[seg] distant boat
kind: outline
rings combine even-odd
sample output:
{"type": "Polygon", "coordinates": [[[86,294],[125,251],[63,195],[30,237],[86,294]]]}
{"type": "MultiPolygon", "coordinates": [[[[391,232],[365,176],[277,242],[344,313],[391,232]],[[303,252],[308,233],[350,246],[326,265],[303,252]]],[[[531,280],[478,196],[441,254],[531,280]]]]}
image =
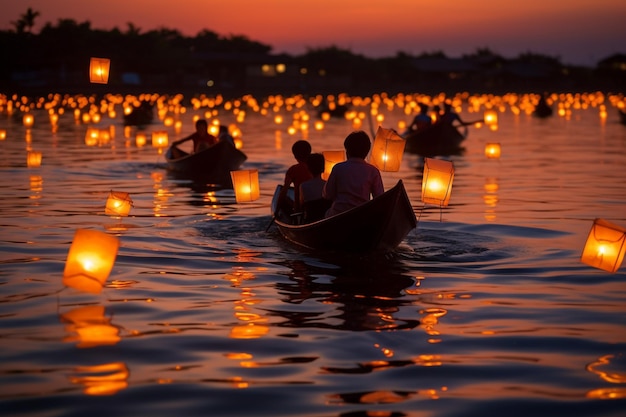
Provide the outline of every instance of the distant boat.
{"type": "Polygon", "coordinates": [[[626,111],[622,109],[618,109],[618,113],[620,118],[620,123],[624,125],[626,125],[626,111]]]}
{"type": "Polygon", "coordinates": [[[414,153],[424,156],[458,155],[462,153],[464,149],[461,145],[466,138],[468,133],[467,126],[462,126],[460,129],[447,123],[434,123],[433,125],[417,131],[407,132],[402,136],[406,139],[405,152],[414,153]]]}
{"type": "Polygon", "coordinates": [[[304,248],[315,250],[358,253],[381,252],[389,252],[395,249],[417,224],[416,217],[401,179],[395,186],[376,198],[345,212],[307,224],[293,224],[292,219],[276,209],[278,198],[282,185],[277,186],[272,203],[272,212],[277,214],[274,221],[282,235],[288,240],[304,248]]]}
{"type": "Polygon", "coordinates": [[[139,107],[132,107],[130,112],[123,115],[123,119],[124,125],[129,126],[143,126],[152,123],[153,119],[154,119],[153,104],[147,101],[142,101],[139,107]]]}
{"type": "Polygon", "coordinates": [[[232,188],[232,182],[230,171],[238,170],[248,157],[245,154],[226,141],[221,141],[214,145],[195,153],[190,154],[184,153],[184,156],[175,159],[172,154],[172,146],[166,151],[165,156],[168,165],[168,169],[174,173],[187,178],[218,184],[225,188],[232,188]]]}
{"type": "Polygon", "coordinates": [[[533,113],[534,117],[545,118],[552,116],[553,112],[552,108],[548,103],[545,97],[541,97],[534,110],[533,113]]]}

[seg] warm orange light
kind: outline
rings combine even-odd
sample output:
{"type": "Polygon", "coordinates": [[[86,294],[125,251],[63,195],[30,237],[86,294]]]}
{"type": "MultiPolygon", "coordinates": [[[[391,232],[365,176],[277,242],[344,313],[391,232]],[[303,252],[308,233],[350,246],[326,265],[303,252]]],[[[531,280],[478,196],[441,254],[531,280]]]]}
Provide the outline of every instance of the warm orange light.
{"type": "Polygon", "coordinates": [[[32,114],[28,113],[23,116],[23,124],[26,128],[30,128],[33,126],[34,122],[34,117],[32,114]]]}
{"type": "Polygon", "coordinates": [[[30,168],[34,167],[38,167],[41,165],[42,157],[42,152],[35,151],[31,151],[27,153],[27,166],[30,168]]]}
{"type": "Polygon", "coordinates": [[[344,150],[337,150],[333,151],[326,151],[322,152],[325,160],[324,172],[323,172],[322,176],[324,179],[328,179],[333,167],[338,163],[346,160],[346,155],[344,150]]]}
{"type": "Polygon", "coordinates": [[[500,157],[501,153],[501,147],[499,143],[487,143],[485,147],[485,155],[487,158],[491,158],[495,159],[500,157]]]}
{"type": "Polygon", "coordinates": [[[425,158],[422,186],[422,202],[443,206],[447,206],[451,195],[451,191],[454,174],[453,162],[430,158],[425,158]]]}
{"type": "Polygon", "coordinates": [[[147,140],[146,134],[144,133],[137,133],[135,139],[137,148],[138,147],[142,147],[146,144],[147,140]]]}
{"type": "Polygon", "coordinates": [[[234,326],[231,330],[230,337],[234,339],[254,339],[259,338],[265,335],[269,332],[269,328],[267,326],[249,323],[244,325],[234,326]]]}
{"type": "Polygon", "coordinates": [[[487,125],[496,125],[498,122],[498,115],[496,110],[486,110],[484,113],[484,123],[487,125]]]}
{"type": "Polygon", "coordinates": [[[72,342],[76,340],[78,348],[88,348],[103,345],[114,345],[120,341],[119,328],[110,324],[111,319],[104,315],[105,311],[104,306],[95,305],[76,308],[60,316],[61,321],[66,323],[66,331],[72,335],[65,338],[64,342],[72,342]]]}
{"type": "Polygon", "coordinates": [[[595,219],[589,234],[581,256],[581,262],[594,267],[613,273],[618,270],[623,260],[626,250],[626,229],[602,219],[595,219]]]}
{"type": "Polygon", "coordinates": [[[119,246],[119,238],[98,231],[83,229],[78,229],[75,233],[73,241],[68,253],[63,276],[63,285],[82,291],[92,293],[100,293],[112,269],[117,253],[119,246]]]}
{"type": "Polygon", "coordinates": [[[5,129],[0,129],[0,140],[5,140],[7,136],[7,133],[5,129]]]}
{"type": "Polygon", "coordinates": [[[105,215],[122,216],[127,216],[130,210],[133,206],[133,202],[128,193],[124,192],[120,192],[111,190],[105,206],[105,215]]]}
{"type": "Polygon", "coordinates": [[[164,148],[168,146],[168,133],[165,131],[154,131],[156,132],[152,132],[152,146],[158,148],[164,148]]]}
{"type": "Polygon", "coordinates": [[[383,128],[379,126],[375,137],[370,160],[372,164],[382,171],[393,172],[399,171],[401,164],[406,141],[406,140],[399,136],[394,130],[383,128]]]}
{"type": "Polygon", "coordinates": [[[75,384],[80,384],[84,386],[83,392],[87,395],[97,396],[112,395],[128,387],[128,380],[130,373],[126,365],[122,362],[116,362],[89,366],[83,366],[75,368],[75,374],[70,376],[70,381],[75,384]]]}
{"type": "Polygon", "coordinates": [[[110,60],[105,58],[98,58],[92,57],[90,61],[90,82],[93,83],[107,84],[109,76],[110,60]]]}
{"type": "Polygon", "coordinates": [[[260,196],[258,170],[244,170],[230,171],[235,193],[236,200],[238,203],[245,202],[251,202],[257,200],[260,196]]]}

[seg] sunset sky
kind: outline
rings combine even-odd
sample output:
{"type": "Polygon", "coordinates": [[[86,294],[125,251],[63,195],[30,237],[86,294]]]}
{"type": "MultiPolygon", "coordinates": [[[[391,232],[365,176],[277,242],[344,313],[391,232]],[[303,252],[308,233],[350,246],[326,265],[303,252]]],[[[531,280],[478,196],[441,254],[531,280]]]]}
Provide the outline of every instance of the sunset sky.
{"type": "Polygon", "coordinates": [[[129,21],[144,32],[162,27],[179,30],[183,35],[194,36],[205,28],[223,36],[242,35],[272,47],[272,53],[300,54],[311,48],[335,46],[372,58],[393,57],[399,50],[416,56],[424,52],[443,51],[448,57],[457,57],[474,52],[479,48],[487,48],[507,58],[513,58],[524,52],[534,52],[559,58],[565,64],[595,66],[597,61],[615,53],[626,53],[626,0],[526,0],[519,2],[496,0],[450,0],[446,1],[400,0],[93,0],[0,0],[0,28],[7,31],[29,6],[40,13],[34,29],[36,33],[48,22],[55,24],[62,17],[80,22],[89,21],[93,29],[110,29],[117,27],[124,32],[129,21]]]}

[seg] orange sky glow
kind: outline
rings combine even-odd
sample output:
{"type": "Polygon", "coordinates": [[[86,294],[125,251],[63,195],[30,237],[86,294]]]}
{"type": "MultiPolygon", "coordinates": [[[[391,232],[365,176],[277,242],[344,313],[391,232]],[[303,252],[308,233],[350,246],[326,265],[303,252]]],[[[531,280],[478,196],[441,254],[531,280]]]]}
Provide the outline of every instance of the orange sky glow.
{"type": "Polygon", "coordinates": [[[72,19],[78,22],[90,21],[93,29],[110,29],[116,27],[125,32],[129,21],[144,32],[162,27],[179,30],[183,35],[193,36],[205,28],[223,36],[242,35],[272,47],[272,53],[303,54],[309,49],[335,46],[372,58],[391,57],[400,51],[415,55],[425,52],[443,51],[448,57],[458,57],[475,52],[479,48],[487,48],[507,58],[513,58],[527,51],[559,58],[565,64],[594,66],[599,60],[616,53],[625,53],[626,26],[623,21],[626,16],[626,0],[553,0],[526,0],[522,3],[497,0],[449,0],[440,2],[417,0],[121,0],[94,1],[76,0],[0,0],[0,29],[7,30],[30,7],[39,12],[34,31],[38,32],[46,22],[56,24],[59,19],[72,19]]]}

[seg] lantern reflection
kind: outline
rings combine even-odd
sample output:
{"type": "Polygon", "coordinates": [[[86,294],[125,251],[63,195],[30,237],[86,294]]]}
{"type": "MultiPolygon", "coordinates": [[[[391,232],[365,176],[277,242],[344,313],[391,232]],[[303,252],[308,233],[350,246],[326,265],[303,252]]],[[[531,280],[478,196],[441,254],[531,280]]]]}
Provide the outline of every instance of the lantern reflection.
{"type": "Polygon", "coordinates": [[[90,82],[93,83],[107,84],[109,76],[110,60],[105,58],[98,58],[92,57],[90,61],[90,82]]]}
{"type": "Polygon", "coordinates": [[[625,244],[626,240],[626,229],[602,219],[595,219],[589,234],[580,259],[585,264],[613,273],[618,270],[623,260],[625,254],[626,248],[625,244]]]}
{"type": "Polygon", "coordinates": [[[68,253],[63,276],[63,284],[78,290],[91,293],[100,293],[113,267],[119,246],[119,238],[98,231],[85,229],[78,229],[75,233],[73,241],[68,253]]]}
{"type": "Polygon", "coordinates": [[[128,387],[129,370],[124,362],[114,362],[105,364],[89,366],[84,366],[75,368],[75,374],[69,378],[72,383],[76,384],[80,384],[84,386],[83,392],[88,395],[98,396],[99,395],[112,395],[128,387]]]}
{"type": "Polygon", "coordinates": [[[422,202],[444,206],[448,205],[451,194],[451,190],[454,174],[454,168],[452,162],[430,158],[425,158],[422,186],[422,202]]]}
{"type": "Polygon", "coordinates": [[[393,172],[399,171],[406,142],[404,138],[400,137],[396,132],[391,129],[387,129],[379,126],[373,144],[371,155],[371,160],[372,164],[382,171],[393,172]]]}
{"type": "Polygon", "coordinates": [[[77,347],[82,348],[89,348],[104,345],[114,345],[120,341],[119,329],[111,324],[111,319],[104,316],[105,310],[103,306],[87,306],[74,309],[60,316],[61,322],[67,323],[65,329],[71,336],[66,337],[63,342],[77,342],[77,347]]]}
{"type": "Polygon", "coordinates": [[[128,193],[124,192],[120,192],[111,190],[105,206],[105,215],[122,216],[127,216],[130,210],[133,206],[133,202],[128,193]]]}
{"type": "Polygon", "coordinates": [[[251,202],[257,200],[260,196],[258,170],[239,170],[235,171],[230,171],[235,193],[236,201],[237,203],[246,202],[251,202]]]}

